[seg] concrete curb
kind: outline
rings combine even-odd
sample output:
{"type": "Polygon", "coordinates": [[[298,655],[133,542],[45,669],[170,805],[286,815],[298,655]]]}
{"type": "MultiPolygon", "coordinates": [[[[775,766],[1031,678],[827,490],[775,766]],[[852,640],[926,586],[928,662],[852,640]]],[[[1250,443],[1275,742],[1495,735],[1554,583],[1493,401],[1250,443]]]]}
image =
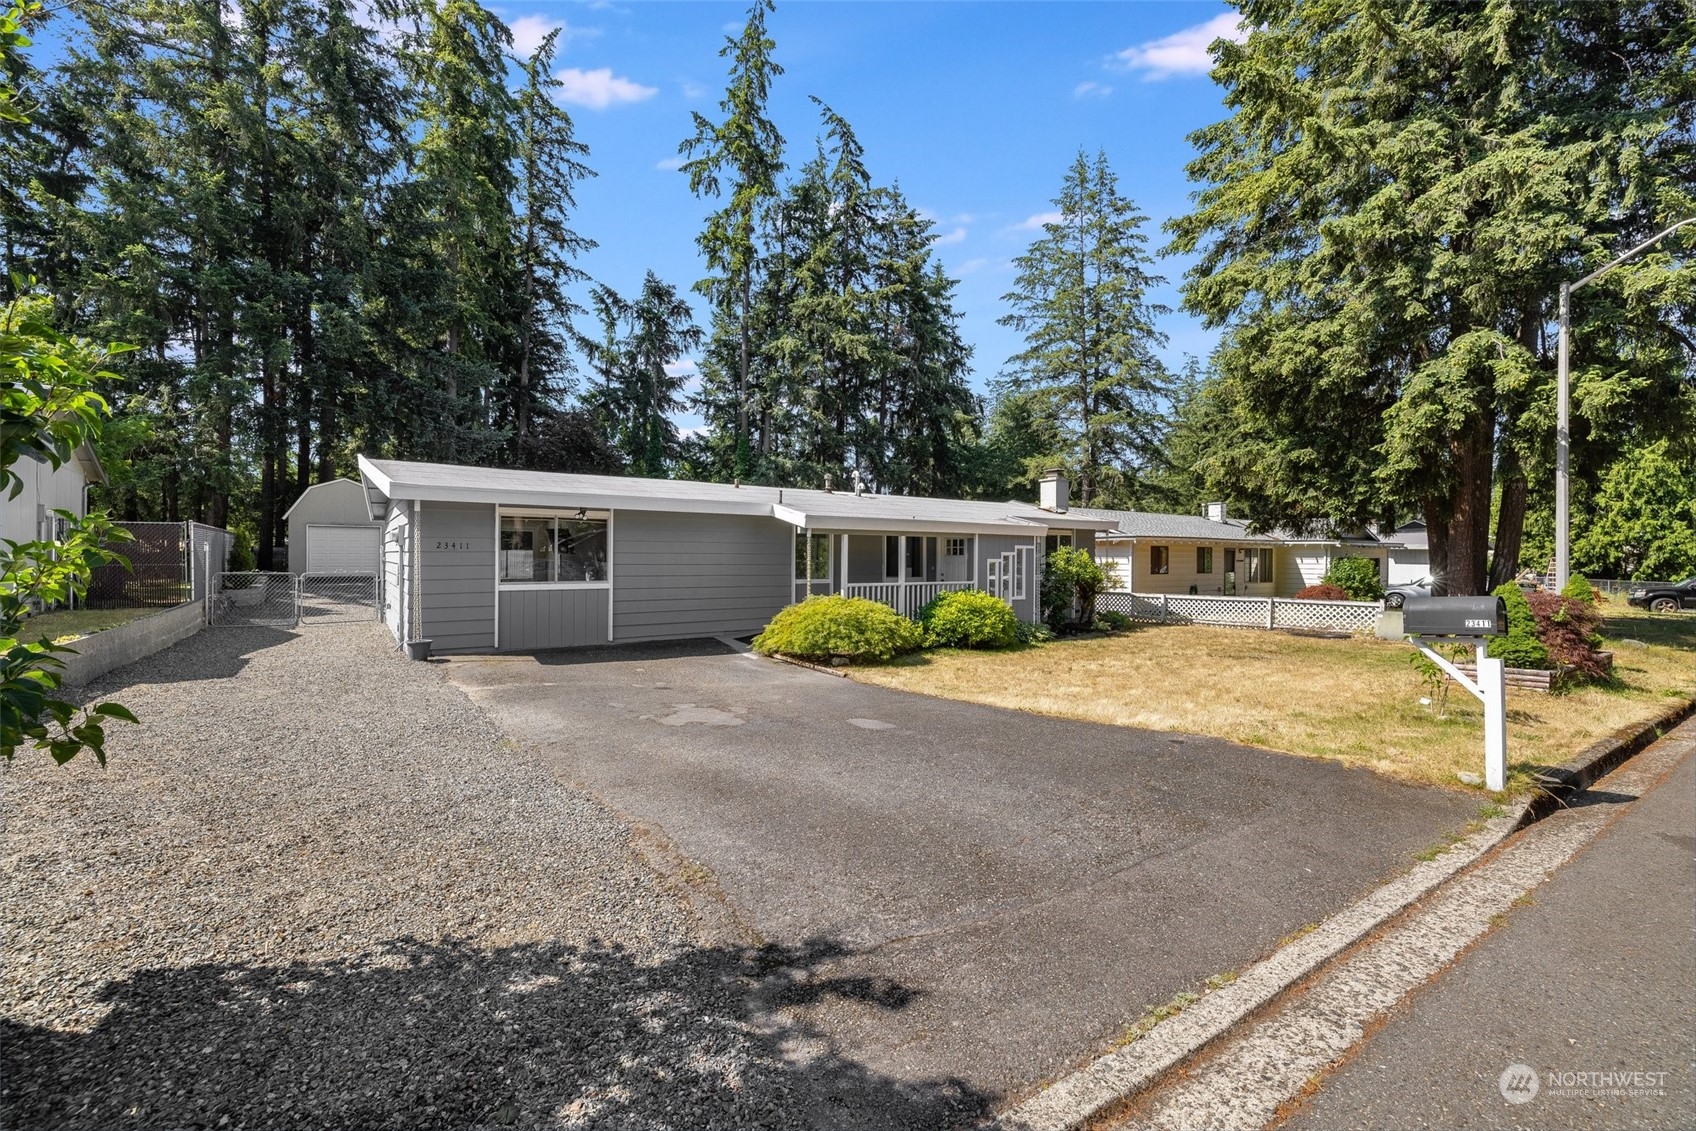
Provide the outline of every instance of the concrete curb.
{"type": "Polygon", "coordinates": [[[1225,1035],[1325,964],[1491,851],[1511,834],[1563,805],[1565,797],[1581,790],[1696,712],[1695,699],[1651,720],[1599,741],[1562,766],[1539,774],[1542,788],[1534,797],[1519,800],[1476,832],[1433,859],[1422,862],[1247,969],[1234,982],[1212,991],[1131,1043],[1102,1056],[999,1115],[990,1126],[1001,1131],[1070,1131],[1081,1129],[1139,1093],[1225,1035]]]}

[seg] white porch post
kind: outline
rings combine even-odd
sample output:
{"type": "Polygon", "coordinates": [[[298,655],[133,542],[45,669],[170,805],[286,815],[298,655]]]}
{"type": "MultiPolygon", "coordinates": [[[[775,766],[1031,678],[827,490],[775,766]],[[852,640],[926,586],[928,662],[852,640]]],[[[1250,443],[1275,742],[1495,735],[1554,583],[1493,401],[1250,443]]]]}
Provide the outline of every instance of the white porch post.
{"type": "Polygon", "coordinates": [[[849,543],[849,535],[845,533],[840,536],[840,568],[839,595],[846,595],[846,588],[848,581],[849,543]]]}
{"type": "Polygon", "coordinates": [[[898,558],[898,576],[897,611],[903,615],[907,614],[908,535],[899,535],[900,540],[898,558]]]}

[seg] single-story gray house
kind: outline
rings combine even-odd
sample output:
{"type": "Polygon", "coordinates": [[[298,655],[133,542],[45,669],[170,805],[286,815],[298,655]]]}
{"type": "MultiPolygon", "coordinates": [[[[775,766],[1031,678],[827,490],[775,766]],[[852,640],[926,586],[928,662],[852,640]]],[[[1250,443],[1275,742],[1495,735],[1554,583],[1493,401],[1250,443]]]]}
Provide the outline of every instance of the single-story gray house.
{"type": "Polygon", "coordinates": [[[941,591],[976,587],[1004,597],[1025,622],[1039,619],[1038,576],[1045,548],[1063,543],[1088,549],[1108,522],[1068,512],[1065,476],[1052,472],[1041,485],[1042,504],[973,502],[865,493],[494,469],[362,458],[358,461],[369,519],[382,525],[383,618],[399,641],[430,639],[434,651],[452,653],[531,650],[759,632],[779,609],[810,594],[844,594],[878,600],[910,616],[941,591]]]}
{"type": "Polygon", "coordinates": [[[1289,597],[1307,586],[1318,584],[1336,559],[1362,556],[1376,562],[1381,578],[1387,578],[1390,556],[1400,545],[1367,529],[1338,537],[1307,536],[1281,530],[1262,533],[1251,532],[1245,520],[1230,518],[1223,503],[1209,503],[1201,516],[1075,508],[1070,513],[1113,522],[1112,528],[1096,534],[1096,559],[1115,568],[1118,588],[1149,594],[1289,597]]]}
{"type": "Polygon", "coordinates": [[[283,516],[287,524],[288,571],[295,574],[334,574],[377,573],[381,568],[380,542],[383,524],[372,520],[362,483],[349,479],[337,479],[309,486],[283,516]]]}

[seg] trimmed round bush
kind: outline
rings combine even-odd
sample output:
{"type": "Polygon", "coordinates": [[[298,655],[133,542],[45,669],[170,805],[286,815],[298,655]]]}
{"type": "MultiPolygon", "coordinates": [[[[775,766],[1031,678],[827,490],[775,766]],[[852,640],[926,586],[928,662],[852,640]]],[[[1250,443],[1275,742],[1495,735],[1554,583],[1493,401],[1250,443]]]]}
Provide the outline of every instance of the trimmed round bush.
{"type": "Polygon", "coordinates": [[[921,647],[923,639],[920,627],[883,604],[869,600],[839,596],[815,596],[781,610],[751,644],[756,652],[813,660],[843,658],[856,662],[881,662],[921,647]]]}
{"type": "Polygon", "coordinates": [[[1294,594],[1295,599],[1345,601],[1350,599],[1350,594],[1339,586],[1322,583],[1305,587],[1294,594]]]}
{"type": "Polygon", "coordinates": [[[1515,582],[1508,582],[1497,588],[1492,595],[1503,598],[1507,609],[1508,631],[1505,636],[1491,638],[1487,648],[1487,655],[1504,660],[1509,667],[1546,670],[1551,667],[1549,650],[1539,638],[1536,618],[1524,593],[1515,582]]]}
{"type": "Polygon", "coordinates": [[[1560,596],[1583,602],[1595,603],[1598,599],[1599,595],[1586,578],[1579,574],[1573,574],[1560,592],[1560,596]]]}
{"type": "Polygon", "coordinates": [[[919,614],[927,646],[989,649],[1010,647],[1018,640],[1018,622],[1012,606],[1000,598],[979,590],[946,591],[925,605],[919,614]]]}
{"type": "Polygon", "coordinates": [[[1335,560],[1322,579],[1323,584],[1337,587],[1345,591],[1349,599],[1360,601],[1380,601],[1384,594],[1377,563],[1367,558],[1350,556],[1335,560]]]}

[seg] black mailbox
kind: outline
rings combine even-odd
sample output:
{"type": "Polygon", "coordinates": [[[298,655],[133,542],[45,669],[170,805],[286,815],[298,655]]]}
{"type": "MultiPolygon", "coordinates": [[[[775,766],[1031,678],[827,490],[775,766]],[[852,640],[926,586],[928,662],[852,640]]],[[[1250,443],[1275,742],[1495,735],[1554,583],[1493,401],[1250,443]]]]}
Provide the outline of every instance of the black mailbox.
{"type": "Polygon", "coordinates": [[[1462,597],[1408,597],[1403,608],[1403,633],[1410,636],[1481,637],[1505,635],[1507,631],[1507,616],[1505,599],[1495,596],[1466,596],[1462,597]]]}

